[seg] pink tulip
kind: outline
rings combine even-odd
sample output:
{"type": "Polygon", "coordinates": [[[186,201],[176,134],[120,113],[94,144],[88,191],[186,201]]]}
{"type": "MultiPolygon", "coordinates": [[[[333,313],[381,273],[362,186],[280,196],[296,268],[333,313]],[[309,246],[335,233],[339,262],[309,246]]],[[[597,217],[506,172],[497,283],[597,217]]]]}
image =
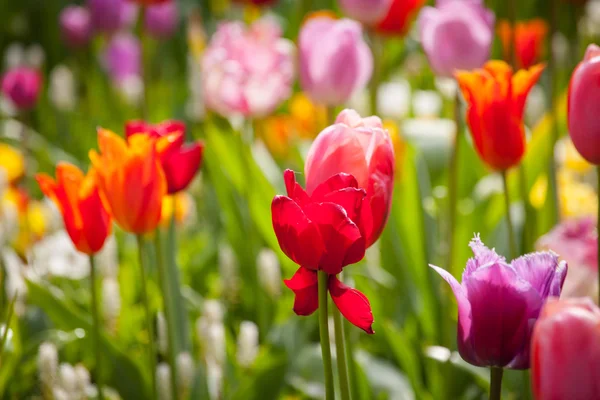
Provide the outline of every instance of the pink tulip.
{"type": "Polygon", "coordinates": [[[345,14],[351,18],[356,20],[364,24],[369,25],[374,24],[382,20],[386,15],[392,3],[392,0],[339,0],[340,7],[345,14]]]}
{"type": "Polygon", "coordinates": [[[2,78],[1,87],[2,92],[19,110],[27,110],[33,108],[37,102],[42,88],[42,77],[39,71],[35,69],[26,67],[17,67],[8,71],[2,78]]]}
{"type": "Polygon", "coordinates": [[[600,400],[600,310],[589,298],[564,300],[552,299],[546,303],[535,326],[532,338],[531,351],[532,385],[535,398],[539,400],[600,400]]]}
{"type": "Polygon", "coordinates": [[[279,25],[272,19],[264,18],[247,27],[242,22],[227,22],[219,26],[203,56],[202,62],[203,86],[207,107],[224,116],[238,115],[260,117],[268,115],[290,96],[294,77],[294,48],[291,42],[283,38],[279,25]]]}
{"type": "Polygon", "coordinates": [[[164,3],[150,6],[148,6],[145,12],[145,29],[150,35],[158,39],[166,39],[172,36],[176,31],[178,25],[179,19],[177,3],[174,1],[164,3]]]}
{"type": "Polygon", "coordinates": [[[353,175],[358,183],[358,187],[366,190],[367,195],[357,222],[368,247],[378,239],[387,220],[391,204],[394,181],[394,167],[395,163],[393,147],[389,134],[383,128],[381,120],[377,117],[362,118],[355,110],[344,110],[338,116],[335,124],[322,131],[316,139],[310,149],[306,161],[305,170],[307,191],[310,196],[316,188],[332,176],[341,173],[347,173],[353,175]]]}
{"type": "Polygon", "coordinates": [[[597,77],[600,73],[600,47],[592,43],[588,48],[584,58],[573,72],[570,83],[568,95],[568,123],[570,136],[575,147],[582,156],[590,163],[600,165],[600,122],[597,105],[600,104],[600,81],[597,77]]]}
{"type": "Polygon", "coordinates": [[[317,16],[308,20],[301,29],[298,42],[300,57],[300,79],[302,88],[314,102],[330,106],[337,106],[346,102],[354,92],[364,88],[370,79],[373,68],[373,59],[371,51],[363,38],[361,25],[355,21],[347,19],[336,20],[325,16],[317,16]]]}
{"type": "Polygon", "coordinates": [[[61,11],[60,18],[60,24],[63,38],[67,45],[74,48],[84,46],[88,44],[92,36],[93,30],[91,22],[91,17],[89,11],[85,7],[75,6],[68,6],[61,11]]]}

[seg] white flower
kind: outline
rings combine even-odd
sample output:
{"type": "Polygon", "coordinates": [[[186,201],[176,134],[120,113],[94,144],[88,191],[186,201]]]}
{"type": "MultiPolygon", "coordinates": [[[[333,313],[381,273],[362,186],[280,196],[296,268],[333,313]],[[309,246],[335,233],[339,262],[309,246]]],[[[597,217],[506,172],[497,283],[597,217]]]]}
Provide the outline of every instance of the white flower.
{"type": "Polygon", "coordinates": [[[37,69],[41,68],[43,66],[45,59],[45,53],[43,47],[39,44],[34,44],[29,46],[25,54],[25,63],[30,66],[37,69]]]}
{"type": "Polygon", "coordinates": [[[72,365],[67,363],[61,363],[59,367],[59,384],[67,393],[71,394],[76,392],[78,388],[78,378],[76,373],[72,365]]]}
{"type": "Polygon", "coordinates": [[[43,342],[39,347],[37,360],[38,374],[42,389],[46,392],[51,392],[53,387],[54,387],[58,378],[58,352],[56,347],[53,343],[47,342],[43,342]]]}
{"type": "Polygon", "coordinates": [[[76,85],[75,78],[71,70],[66,65],[58,65],[50,71],[49,82],[49,97],[54,106],[61,111],[73,111],[77,104],[76,85]]]}
{"type": "Polygon", "coordinates": [[[156,369],[156,381],[158,397],[159,400],[171,400],[171,382],[170,384],[171,376],[171,371],[169,365],[164,362],[160,362],[156,369]]]}
{"type": "Polygon", "coordinates": [[[136,106],[140,104],[143,99],[144,93],[144,83],[141,77],[136,75],[130,75],[120,81],[119,88],[121,93],[129,104],[136,106]]]}
{"type": "Polygon", "coordinates": [[[241,321],[237,344],[237,360],[239,365],[245,368],[247,368],[251,366],[258,355],[259,335],[258,325],[251,321],[241,321]]]}
{"type": "Polygon", "coordinates": [[[88,387],[91,383],[90,374],[86,367],[81,364],[77,364],[74,368],[75,373],[77,382],[76,381],[77,397],[79,399],[87,399],[87,393],[88,387]]]}
{"type": "Polygon", "coordinates": [[[205,333],[205,346],[204,351],[207,362],[212,362],[221,366],[223,366],[225,362],[226,354],[225,329],[222,323],[210,324],[205,333]]]}
{"type": "Polygon", "coordinates": [[[442,105],[442,100],[439,94],[435,91],[429,91],[422,90],[416,91],[413,95],[413,109],[414,113],[417,118],[434,118],[439,116],[441,111],[442,105]]]}
{"type": "Polygon", "coordinates": [[[20,258],[11,248],[4,248],[1,255],[3,257],[4,267],[6,272],[5,289],[7,297],[11,299],[15,296],[17,296],[14,307],[14,311],[16,315],[20,316],[24,314],[26,308],[25,301],[27,294],[27,286],[23,277],[23,273],[25,267],[20,258]]]}
{"type": "MultiPolygon", "coordinates": [[[[194,361],[190,353],[186,352],[178,353],[176,361],[178,374],[178,386],[182,393],[187,393],[191,390],[194,378],[195,372],[195,368],[194,361]]],[[[186,396],[182,396],[183,399],[186,396]]]]}
{"type": "Polygon", "coordinates": [[[209,323],[219,323],[223,321],[223,317],[224,313],[223,307],[220,301],[216,300],[205,300],[203,304],[203,314],[207,319],[209,323]]]}
{"type": "Polygon", "coordinates": [[[398,120],[404,119],[410,110],[411,92],[411,88],[409,82],[403,79],[402,80],[382,83],[379,87],[377,94],[377,100],[379,116],[385,119],[388,118],[398,120]]]}
{"type": "Polygon", "coordinates": [[[81,279],[89,275],[89,261],[87,256],[77,250],[74,246],[70,238],[65,230],[61,230],[44,238],[32,246],[32,253],[30,263],[34,272],[40,276],[58,276],[70,279],[81,279]]]}
{"type": "Polygon", "coordinates": [[[7,70],[13,68],[18,67],[24,64],[25,60],[25,49],[23,45],[15,42],[10,44],[6,49],[4,55],[4,63],[7,70]]]}
{"type": "Polygon", "coordinates": [[[221,244],[219,247],[219,253],[218,257],[219,263],[219,269],[223,292],[229,301],[234,301],[237,297],[239,289],[239,278],[238,273],[239,267],[237,258],[232,248],[226,244],[221,244]]]}
{"type": "Polygon", "coordinates": [[[121,305],[120,286],[118,280],[112,277],[107,277],[102,280],[102,309],[105,322],[108,330],[114,333],[116,330],[118,320],[120,315],[121,305]]]}
{"type": "Polygon", "coordinates": [[[568,63],[570,54],[570,44],[568,40],[565,35],[560,32],[556,32],[552,38],[552,53],[558,65],[565,65],[568,63]]]}
{"type": "Polygon", "coordinates": [[[117,278],[119,265],[118,254],[117,242],[115,236],[111,234],[106,240],[101,250],[95,255],[95,259],[96,265],[104,276],[107,277],[117,278]]]}
{"type": "Polygon", "coordinates": [[[164,313],[160,310],[157,314],[157,345],[159,353],[166,355],[168,351],[168,340],[167,325],[164,313]]]}
{"type": "Polygon", "coordinates": [[[457,83],[455,79],[446,77],[435,77],[435,86],[438,91],[446,98],[452,100],[456,99],[456,95],[458,88],[457,83]]]}
{"type": "Polygon", "coordinates": [[[528,125],[531,126],[538,122],[543,116],[546,110],[546,97],[543,88],[539,85],[535,85],[532,89],[529,94],[526,101],[526,105],[525,114],[528,125]]]}
{"type": "Polygon", "coordinates": [[[222,387],[223,375],[222,367],[220,365],[210,362],[207,365],[207,383],[209,394],[211,400],[216,400],[221,398],[222,387]]]}
{"type": "Polygon", "coordinates": [[[281,296],[281,284],[282,280],[280,264],[275,253],[271,249],[265,248],[260,251],[257,257],[258,276],[261,285],[269,295],[275,298],[281,296]]]}

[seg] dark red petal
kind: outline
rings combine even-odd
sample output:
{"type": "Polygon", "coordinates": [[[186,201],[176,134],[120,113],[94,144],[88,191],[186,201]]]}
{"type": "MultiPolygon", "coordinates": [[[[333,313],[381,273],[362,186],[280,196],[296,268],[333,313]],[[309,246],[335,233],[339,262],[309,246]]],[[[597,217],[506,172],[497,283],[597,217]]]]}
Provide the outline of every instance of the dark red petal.
{"type": "Polygon", "coordinates": [[[285,285],[295,293],[294,312],[298,315],[306,316],[311,314],[318,309],[318,283],[317,272],[306,268],[300,267],[291,279],[287,280],[284,280],[285,285]]]}
{"type": "Polygon", "coordinates": [[[304,267],[316,270],[325,251],[323,240],[316,224],[311,221],[297,203],[288,197],[284,196],[276,196],[273,200],[271,208],[273,227],[282,251],[291,259],[296,263],[304,267]]]}
{"type": "Polygon", "coordinates": [[[346,173],[340,173],[330,177],[325,181],[318,185],[313,192],[311,196],[311,200],[318,202],[323,202],[325,195],[338,190],[351,187],[354,188],[358,188],[358,183],[354,176],[346,173]]]}
{"type": "Polygon", "coordinates": [[[185,124],[181,121],[175,120],[168,120],[160,123],[154,126],[155,132],[160,136],[165,136],[172,133],[180,132],[185,133],[186,128],[185,124]]]}
{"type": "Polygon", "coordinates": [[[325,195],[322,201],[338,204],[344,208],[349,218],[354,222],[358,224],[361,214],[361,210],[365,199],[366,193],[363,189],[349,187],[338,190],[325,195]]]}
{"type": "Polygon", "coordinates": [[[167,181],[168,187],[168,193],[171,194],[181,191],[187,187],[197,172],[201,165],[204,146],[203,142],[196,142],[192,144],[185,145],[172,154],[163,161],[163,167],[167,181]]]}
{"type": "Polygon", "coordinates": [[[301,206],[301,207],[310,202],[310,200],[308,196],[302,187],[297,182],[295,178],[295,172],[287,168],[284,173],[284,179],[288,196],[289,197],[301,206]]]}
{"type": "Polygon", "coordinates": [[[356,224],[348,218],[347,214],[343,207],[337,204],[331,203],[311,203],[304,208],[305,215],[317,225],[321,240],[324,245],[325,250],[320,260],[319,267],[329,274],[334,275],[340,272],[344,266],[360,261],[364,257],[365,249],[365,242],[356,224]]]}
{"type": "Polygon", "coordinates": [[[372,327],[374,321],[370,304],[366,296],[357,290],[347,286],[338,280],[336,276],[330,276],[329,281],[329,291],[334,303],[343,315],[349,322],[363,330],[369,334],[374,334],[372,327]]]}

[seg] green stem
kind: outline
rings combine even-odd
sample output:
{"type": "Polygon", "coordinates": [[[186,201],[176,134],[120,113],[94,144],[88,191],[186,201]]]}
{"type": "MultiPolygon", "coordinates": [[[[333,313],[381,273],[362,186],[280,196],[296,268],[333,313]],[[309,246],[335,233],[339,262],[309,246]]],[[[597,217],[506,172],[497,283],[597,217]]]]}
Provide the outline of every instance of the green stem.
{"type": "Polygon", "coordinates": [[[489,400],[501,400],[501,387],[502,383],[503,369],[499,367],[490,367],[490,393],[489,400]]]}
{"type": "Polygon", "coordinates": [[[344,339],[347,339],[345,343],[346,347],[346,358],[348,367],[348,371],[349,375],[348,378],[350,382],[350,399],[360,399],[357,375],[356,366],[354,358],[354,345],[349,324],[345,323],[343,324],[344,332],[344,339]]]}
{"type": "Polygon", "coordinates": [[[448,191],[449,198],[448,202],[449,208],[449,221],[447,245],[448,245],[448,265],[447,270],[452,272],[453,254],[454,256],[454,235],[457,213],[458,179],[458,162],[460,151],[461,136],[462,131],[460,109],[460,92],[457,91],[455,102],[455,110],[456,136],[450,160],[448,191]]]}
{"type": "Polygon", "coordinates": [[[327,126],[334,124],[336,119],[336,110],[335,106],[328,106],[326,109],[326,122],[327,126]]]}
{"type": "Polygon", "coordinates": [[[92,296],[91,302],[91,306],[93,321],[92,329],[93,333],[93,344],[95,352],[96,363],[95,368],[95,375],[96,385],[98,389],[98,399],[103,400],[104,398],[102,376],[102,367],[101,359],[102,353],[100,341],[100,317],[98,307],[98,298],[96,278],[96,268],[94,256],[90,254],[89,258],[90,266],[91,296],[92,296]]]}
{"type": "Polygon", "coordinates": [[[509,238],[510,254],[512,260],[517,256],[516,245],[512,219],[510,209],[510,201],[508,185],[507,176],[506,170],[501,171],[503,183],[504,191],[504,195],[506,211],[506,218],[509,238]]]}
{"type": "MultiPolygon", "coordinates": [[[[597,229],[600,229],[600,194],[598,197],[598,206],[597,225],[597,229]]],[[[600,255],[598,258],[598,275],[599,295],[599,303],[600,301],[600,255]]],[[[597,167],[598,189],[599,194],[600,192],[600,166],[597,167]]],[[[600,238],[598,238],[597,241],[598,251],[599,256],[600,254],[600,238]]]]}
{"type": "Polygon", "coordinates": [[[373,71],[369,87],[370,101],[370,109],[372,115],[378,115],[377,99],[377,95],[381,80],[381,66],[382,46],[381,39],[373,30],[370,32],[371,46],[373,56],[373,71]]]}
{"type": "Polygon", "coordinates": [[[336,352],[336,356],[338,370],[340,391],[342,400],[351,400],[348,373],[348,369],[345,346],[345,339],[343,322],[340,311],[337,307],[333,307],[333,315],[335,332],[336,352]]]}
{"type": "Polygon", "coordinates": [[[530,251],[530,247],[533,247],[533,236],[534,236],[532,220],[534,211],[529,201],[526,172],[523,164],[518,166],[519,178],[519,189],[524,208],[524,221],[521,245],[521,249],[525,252],[530,251]]]}
{"type": "Polygon", "coordinates": [[[152,399],[157,399],[156,374],[156,355],[154,343],[154,334],[152,318],[149,302],[147,287],[146,264],[144,256],[144,240],[142,235],[138,233],[137,238],[140,268],[141,288],[142,301],[145,309],[145,316],[146,328],[148,335],[148,352],[150,372],[150,376],[152,399]]]}
{"type": "Polygon", "coordinates": [[[318,273],[318,292],[319,314],[319,320],[320,340],[325,378],[326,400],[335,400],[332,364],[328,324],[328,296],[328,281],[329,275],[325,272],[320,270],[318,273]]]}
{"type": "MultiPolygon", "coordinates": [[[[168,349],[167,354],[168,360],[171,370],[170,378],[172,399],[174,400],[178,399],[177,377],[178,375],[176,359],[175,332],[174,310],[172,306],[171,295],[169,288],[169,283],[167,265],[164,258],[163,251],[162,234],[159,227],[155,232],[155,244],[159,278],[161,285],[163,304],[167,328],[168,349]]],[[[173,216],[175,211],[173,208],[173,216]]]]}

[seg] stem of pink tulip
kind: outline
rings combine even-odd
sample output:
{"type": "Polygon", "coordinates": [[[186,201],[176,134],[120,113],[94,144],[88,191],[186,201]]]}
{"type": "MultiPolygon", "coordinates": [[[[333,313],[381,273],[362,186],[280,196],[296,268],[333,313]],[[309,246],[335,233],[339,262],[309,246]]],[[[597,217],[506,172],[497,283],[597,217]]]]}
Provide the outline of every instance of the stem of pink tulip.
{"type": "Polygon", "coordinates": [[[96,386],[98,390],[98,399],[103,400],[104,396],[102,378],[101,358],[100,333],[100,317],[98,309],[98,299],[96,277],[96,268],[94,256],[90,254],[89,258],[90,268],[91,294],[91,307],[93,322],[92,326],[93,336],[93,345],[95,353],[95,376],[96,386]]]}
{"type": "Polygon", "coordinates": [[[503,182],[505,203],[506,209],[506,217],[508,233],[510,253],[511,260],[517,256],[516,244],[514,230],[510,208],[510,199],[508,186],[507,173],[504,169],[501,173],[503,182]]]}
{"type": "Polygon", "coordinates": [[[328,324],[328,281],[329,277],[326,272],[319,270],[318,273],[318,293],[320,341],[323,361],[326,394],[325,399],[328,400],[335,400],[333,376],[332,362],[328,324]]]}
{"type": "Polygon", "coordinates": [[[341,314],[338,308],[333,306],[332,314],[333,312],[336,348],[336,356],[338,371],[340,391],[342,400],[350,400],[350,390],[348,374],[348,368],[346,356],[345,341],[343,322],[341,314]]]}
{"type": "Polygon", "coordinates": [[[490,391],[489,400],[501,400],[501,387],[502,383],[503,369],[499,367],[490,367],[490,391]]]}

